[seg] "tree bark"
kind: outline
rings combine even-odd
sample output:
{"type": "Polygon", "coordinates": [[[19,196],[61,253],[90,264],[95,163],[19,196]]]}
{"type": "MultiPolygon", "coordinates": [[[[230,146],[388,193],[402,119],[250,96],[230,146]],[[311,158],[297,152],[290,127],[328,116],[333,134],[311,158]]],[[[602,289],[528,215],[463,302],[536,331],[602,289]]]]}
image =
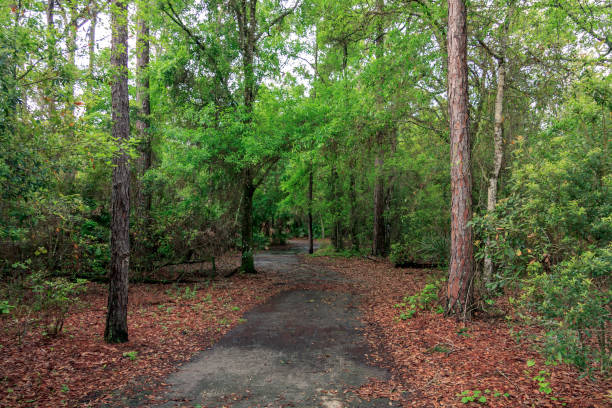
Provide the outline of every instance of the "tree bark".
{"type": "MultiPolygon", "coordinates": [[[[373,237],[372,254],[375,256],[384,256],[386,252],[386,241],[384,213],[385,203],[384,186],[385,182],[383,169],[384,165],[385,145],[385,130],[379,129],[376,134],[376,153],[374,166],[375,170],[374,203],[373,237]]],[[[376,59],[380,61],[384,55],[384,29],[381,16],[378,24],[375,42],[376,50],[376,59]]],[[[377,107],[380,112],[384,109],[384,100],[380,92],[377,98],[377,107]]],[[[376,5],[377,11],[382,14],[384,6],[384,0],[377,0],[376,5]]],[[[382,87],[384,79],[382,74],[379,79],[382,87]]]]}
{"type": "Polygon", "coordinates": [[[308,234],[309,246],[308,253],[313,255],[314,249],[313,224],[312,208],[313,196],[313,174],[312,163],[311,165],[309,175],[308,200],[308,234]]]}
{"type": "Polygon", "coordinates": [[[128,279],[130,250],[129,229],[130,189],[130,177],[127,144],[129,140],[130,125],[129,118],[128,69],[128,55],[127,2],[123,0],[114,0],[112,5],[111,22],[112,35],[111,64],[113,68],[111,95],[112,136],[118,142],[118,152],[114,155],[113,160],[111,203],[111,254],[108,305],[106,324],[104,339],[110,343],[126,342],[128,338],[127,316],[128,294],[128,279]]]}
{"type": "MultiPolygon", "coordinates": [[[[375,176],[374,199],[374,222],[373,241],[372,254],[375,256],[384,256],[385,252],[385,231],[384,208],[385,201],[384,196],[384,177],[382,173],[383,171],[384,160],[380,150],[375,159],[375,176]]],[[[379,145],[381,150],[382,150],[382,146],[379,145]]]]}
{"type": "MultiPolygon", "coordinates": [[[[47,3],[46,17],[47,21],[47,29],[54,38],[55,35],[54,31],[55,29],[54,18],[55,4],[56,0],[48,0],[47,3]]],[[[55,114],[55,95],[52,88],[47,96],[47,103],[49,115],[50,120],[55,114]]],[[[49,59],[48,63],[52,66],[55,59],[54,56],[54,47],[49,47],[48,59],[49,59]]]]}
{"type": "Polygon", "coordinates": [[[243,187],[243,201],[241,223],[242,246],[241,250],[242,254],[241,259],[241,270],[245,273],[257,273],[254,266],[253,247],[253,222],[252,218],[253,204],[253,196],[255,191],[255,187],[253,184],[253,178],[249,170],[247,169],[244,174],[243,187]]]}
{"type": "Polygon", "coordinates": [[[472,228],[468,224],[472,217],[472,187],[470,145],[468,126],[468,85],[466,11],[464,0],[448,0],[448,91],[450,126],[451,191],[451,246],[449,280],[448,279],[446,313],[458,315],[464,319],[470,319],[472,304],[473,256],[472,228]]]}
{"type": "MultiPolygon", "coordinates": [[[[252,124],[252,119],[253,105],[255,98],[255,88],[254,61],[257,26],[256,12],[257,4],[257,0],[241,0],[234,8],[238,22],[240,45],[242,54],[243,72],[243,94],[246,117],[245,122],[248,127],[252,124]]],[[[255,190],[253,169],[248,164],[243,173],[243,202],[242,225],[242,245],[241,270],[246,273],[257,273],[254,267],[253,250],[252,204],[253,195],[255,190]]]]}
{"type": "MultiPolygon", "coordinates": [[[[359,249],[358,228],[357,221],[357,209],[356,205],[357,201],[356,186],[355,174],[351,171],[349,183],[350,213],[350,222],[351,244],[351,249],[354,251],[358,251],[359,249]]],[[[354,166],[351,167],[354,169],[354,166]]]]}
{"type": "Polygon", "coordinates": [[[146,16],[147,10],[143,7],[143,3],[139,3],[141,9],[138,10],[138,23],[136,45],[137,57],[136,70],[137,68],[138,90],[137,95],[140,113],[135,125],[140,141],[140,154],[138,162],[138,169],[136,194],[137,212],[138,218],[147,221],[151,207],[151,194],[145,191],[143,186],[142,179],[147,170],[151,167],[152,159],[151,139],[149,134],[150,124],[149,119],[151,111],[148,68],[150,60],[150,51],[149,28],[148,22],[146,16]]]}
{"type": "MultiPolygon", "coordinates": [[[[491,213],[495,210],[497,199],[498,182],[502,164],[503,156],[503,107],[505,79],[505,64],[503,60],[500,60],[498,68],[497,83],[497,91],[495,103],[494,144],[494,167],[489,179],[489,184],[487,192],[487,212],[491,213]]],[[[494,268],[492,260],[489,255],[491,242],[487,239],[485,245],[484,274],[484,279],[486,283],[491,282],[494,268]]]]}
{"type": "MultiPolygon", "coordinates": [[[[500,41],[499,55],[495,56],[498,62],[497,81],[497,90],[495,102],[494,125],[494,163],[493,170],[489,179],[489,184],[487,192],[487,212],[492,213],[495,209],[497,201],[498,182],[503,160],[503,126],[504,118],[503,114],[504,96],[506,77],[506,43],[510,21],[513,9],[511,4],[508,10],[504,24],[503,31],[500,41]]],[[[491,283],[494,271],[494,267],[490,253],[491,242],[488,238],[485,243],[485,252],[483,276],[485,283],[491,283]]]]}
{"type": "MultiPolygon", "coordinates": [[[[344,240],[342,235],[341,208],[341,197],[338,180],[339,177],[335,163],[331,168],[330,182],[331,186],[332,208],[333,225],[332,226],[331,239],[333,247],[336,251],[340,251],[344,249],[344,240]]],[[[335,151],[335,143],[334,145],[334,153],[335,151]]]]}
{"type": "Polygon", "coordinates": [[[90,77],[93,74],[94,65],[95,59],[95,43],[96,39],[97,17],[98,11],[96,1],[92,0],[90,4],[90,21],[89,42],[88,46],[89,54],[89,64],[88,68],[90,77]]]}

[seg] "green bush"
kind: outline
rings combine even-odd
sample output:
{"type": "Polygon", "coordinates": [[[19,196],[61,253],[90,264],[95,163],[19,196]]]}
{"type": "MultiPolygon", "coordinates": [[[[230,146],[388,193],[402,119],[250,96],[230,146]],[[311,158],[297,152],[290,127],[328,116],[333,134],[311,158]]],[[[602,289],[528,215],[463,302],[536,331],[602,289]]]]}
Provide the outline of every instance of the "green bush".
{"type": "Polygon", "coordinates": [[[612,270],[612,245],[606,248],[586,252],[556,266],[551,273],[546,273],[540,268],[532,268],[531,275],[526,282],[522,303],[537,314],[537,319],[547,330],[544,351],[549,358],[572,363],[582,369],[590,369],[590,362],[596,362],[602,371],[608,369],[612,362],[612,355],[610,342],[612,314],[612,282],[609,275],[612,270]]]}
{"type": "Polygon", "coordinates": [[[448,260],[448,256],[450,249],[450,243],[449,238],[445,236],[430,235],[426,235],[418,239],[406,240],[400,243],[395,243],[391,245],[390,258],[391,262],[396,266],[402,266],[414,264],[429,265],[445,265],[448,260]]]}
{"type": "MultiPolygon", "coordinates": [[[[413,295],[407,296],[404,297],[402,302],[395,305],[395,308],[401,309],[399,319],[404,320],[414,317],[417,311],[421,310],[430,310],[435,306],[439,299],[438,294],[442,285],[445,280],[444,279],[440,279],[433,282],[427,283],[421,291],[413,295]]],[[[437,312],[443,312],[443,310],[439,304],[438,307],[437,312]]]]}
{"type": "Polygon", "coordinates": [[[34,273],[28,278],[29,284],[34,295],[33,302],[31,305],[32,310],[38,313],[47,333],[52,336],[58,335],[62,330],[66,316],[70,310],[78,301],[78,295],[86,290],[86,280],[78,279],[74,282],[63,278],[48,279],[40,273],[34,273]]]}

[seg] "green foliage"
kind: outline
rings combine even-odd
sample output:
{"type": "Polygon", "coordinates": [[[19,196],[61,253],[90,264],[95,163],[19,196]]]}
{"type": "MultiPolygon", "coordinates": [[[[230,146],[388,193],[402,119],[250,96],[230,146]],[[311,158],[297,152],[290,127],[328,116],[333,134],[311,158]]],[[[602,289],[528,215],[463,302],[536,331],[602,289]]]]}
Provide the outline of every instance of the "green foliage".
{"type": "Polygon", "coordinates": [[[11,310],[15,308],[15,306],[11,305],[10,305],[8,300],[3,300],[1,301],[0,302],[0,315],[6,315],[10,314],[11,310]]]}
{"type": "Polygon", "coordinates": [[[538,386],[538,391],[543,394],[547,395],[552,400],[558,400],[558,398],[551,395],[553,391],[550,381],[551,373],[547,370],[539,370],[537,374],[533,375],[529,368],[534,367],[536,363],[535,364],[535,360],[528,360],[526,364],[528,368],[525,372],[538,386]]]}
{"type": "Polygon", "coordinates": [[[414,317],[417,311],[431,310],[439,299],[438,295],[441,286],[444,280],[437,280],[431,283],[427,283],[421,291],[413,295],[407,296],[404,297],[402,302],[395,305],[395,308],[401,309],[399,316],[399,319],[406,320],[414,317]]]}
{"type": "Polygon", "coordinates": [[[418,241],[414,239],[407,242],[395,243],[391,245],[391,251],[389,257],[391,262],[396,266],[409,266],[414,264],[435,265],[443,265],[447,260],[450,249],[450,242],[447,236],[430,236],[423,237],[418,241]]]}
{"type": "Polygon", "coordinates": [[[66,316],[69,312],[78,302],[78,295],[85,291],[87,280],[79,279],[73,282],[63,278],[47,279],[42,273],[34,273],[28,277],[28,285],[34,295],[31,307],[33,311],[39,314],[45,328],[45,333],[52,336],[58,335],[62,330],[66,316]]]}
{"type": "MultiPolygon", "coordinates": [[[[605,138],[597,117],[598,108],[596,100],[579,93],[577,98],[568,101],[564,112],[548,130],[528,140],[518,135],[513,156],[513,166],[508,184],[509,196],[500,200],[494,212],[474,217],[473,224],[478,235],[477,258],[482,260],[485,255],[485,242],[489,242],[489,255],[497,266],[497,276],[491,286],[498,287],[514,281],[521,276],[530,268],[543,268],[548,271],[551,266],[574,255],[578,255],[589,247],[602,247],[612,240],[612,180],[609,167],[609,156],[604,152],[605,138]]],[[[577,92],[584,92],[584,86],[577,85],[577,92]]]]}
{"type": "Polygon", "coordinates": [[[525,283],[522,304],[530,310],[537,312],[538,322],[547,330],[544,351],[548,358],[571,363],[582,369],[589,369],[591,361],[598,363],[601,369],[605,370],[611,366],[612,360],[608,342],[610,321],[612,321],[612,312],[610,302],[612,295],[612,282],[609,277],[612,266],[612,246],[592,251],[586,251],[582,255],[563,262],[553,268],[552,272],[548,273],[534,267],[525,283]]]}
{"type": "Polygon", "coordinates": [[[134,361],[136,360],[138,356],[138,352],[136,351],[128,351],[123,353],[123,357],[129,358],[130,361],[134,361]]]}
{"type": "Polygon", "coordinates": [[[503,396],[505,398],[509,398],[510,394],[506,393],[502,393],[498,391],[492,391],[486,388],[484,391],[476,389],[477,390],[465,390],[458,394],[455,395],[460,399],[461,403],[466,404],[473,402],[480,404],[487,404],[489,398],[499,398],[503,396]]]}

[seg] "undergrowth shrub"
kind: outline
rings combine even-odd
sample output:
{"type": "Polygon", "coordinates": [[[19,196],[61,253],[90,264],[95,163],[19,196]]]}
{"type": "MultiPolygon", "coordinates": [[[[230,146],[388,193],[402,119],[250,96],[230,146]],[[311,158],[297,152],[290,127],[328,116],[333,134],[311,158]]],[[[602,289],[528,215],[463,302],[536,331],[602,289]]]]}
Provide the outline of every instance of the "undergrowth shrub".
{"type": "Polygon", "coordinates": [[[584,370],[589,370],[594,362],[603,372],[612,366],[612,346],[611,342],[612,332],[612,281],[609,276],[612,269],[612,246],[609,247],[586,252],[554,267],[551,273],[544,272],[539,264],[533,264],[530,270],[530,274],[525,283],[522,305],[535,312],[537,321],[547,330],[543,350],[546,356],[550,359],[571,363],[584,370]]]}
{"type": "Polygon", "coordinates": [[[426,235],[421,237],[402,241],[391,245],[390,260],[395,266],[404,266],[413,264],[434,265],[446,265],[448,258],[448,254],[450,250],[450,242],[449,237],[445,236],[431,235],[426,235]]]}
{"type": "Polygon", "coordinates": [[[34,272],[20,280],[16,281],[4,286],[0,292],[0,297],[6,298],[0,301],[0,311],[9,321],[8,330],[16,336],[19,343],[29,330],[42,325],[43,335],[56,336],[62,331],[66,317],[73,307],[79,303],[79,295],[85,291],[87,281],[83,279],[70,280],[66,278],[54,278],[39,272],[34,272]]]}
{"type": "Polygon", "coordinates": [[[405,296],[401,303],[396,304],[394,307],[400,309],[399,320],[406,320],[415,316],[417,311],[430,310],[436,307],[436,313],[442,313],[445,311],[439,303],[440,297],[439,292],[446,279],[438,279],[425,285],[421,291],[413,295],[405,296]]]}
{"type": "Polygon", "coordinates": [[[46,279],[41,273],[36,273],[31,275],[29,279],[34,296],[34,300],[32,306],[33,310],[38,313],[47,335],[55,336],[61,332],[67,315],[71,308],[78,303],[78,295],[85,291],[87,281],[83,279],[78,279],[75,281],[70,281],[65,278],[46,279]]]}

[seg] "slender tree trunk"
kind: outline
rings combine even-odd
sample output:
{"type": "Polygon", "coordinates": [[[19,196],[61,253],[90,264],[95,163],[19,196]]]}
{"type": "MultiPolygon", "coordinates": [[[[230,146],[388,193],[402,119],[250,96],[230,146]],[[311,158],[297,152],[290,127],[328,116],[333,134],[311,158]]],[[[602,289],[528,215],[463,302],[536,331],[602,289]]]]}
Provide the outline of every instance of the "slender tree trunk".
{"type": "Polygon", "coordinates": [[[312,208],[313,198],[313,169],[311,163],[309,174],[308,200],[308,234],[309,246],[308,253],[313,255],[314,249],[313,224],[312,208]]]}
{"type": "MultiPolygon", "coordinates": [[[[78,12],[76,8],[76,4],[69,4],[69,21],[70,25],[69,30],[69,34],[67,39],[68,59],[73,72],[78,72],[76,64],[77,41],[78,19],[78,12]]],[[[75,128],[74,128],[76,120],[75,111],[75,94],[77,78],[71,76],[68,86],[68,93],[69,97],[66,102],[69,115],[68,119],[69,125],[67,135],[69,140],[68,143],[73,145],[76,141],[75,128]]],[[[70,189],[74,188],[74,184],[76,179],[76,168],[71,168],[68,173],[64,187],[68,187],[70,189]]]]}
{"type": "MultiPolygon", "coordinates": [[[[497,90],[495,102],[494,127],[494,163],[493,170],[489,179],[489,184],[487,192],[487,212],[492,213],[496,206],[497,202],[498,182],[503,159],[503,126],[504,118],[503,114],[505,83],[506,81],[506,44],[511,16],[513,11],[513,2],[509,6],[503,28],[503,32],[500,39],[500,44],[499,55],[493,56],[498,60],[497,83],[497,90]]],[[[491,243],[488,238],[485,243],[485,253],[483,277],[486,283],[491,282],[494,270],[494,266],[490,255],[490,249],[491,243]]]]}
{"type": "Polygon", "coordinates": [[[322,215],[320,215],[321,233],[321,239],[325,240],[325,223],[324,223],[322,215]]]}
{"type": "MultiPolygon", "coordinates": [[[[376,153],[374,166],[375,170],[374,203],[373,237],[372,254],[376,256],[383,256],[386,252],[386,247],[384,211],[385,203],[384,186],[385,182],[383,169],[384,165],[385,145],[385,130],[379,129],[376,134],[376,153]]],[[[380,61],[384,55],[384,29],[381,16],[378,24],[375,43],[376,47],[376,58],[380,61]]],[[[377,101],[377,107],[380,112],[384,109],[384,102],[382,94],[380,92],[377,101]]],[[[380,14],[384,8],[384,0],[377,0],[377,10],[380,14]]],[[[382,86],[384,79],[381,73],[380,81],[382,86]]]]}
{"type": "MultiPolygon", "coordinates": [[[[69,34],[67,40],[67,46],[69,57],[69,63],[76,72],[76,63],[77,41],[78,20],[77,15],[76,5],[70,5],[69,11],[70,19],[70,25],[69,34]]],[[[71,78],[69,85],[70,100],[69,101],[69,109],[73,118],[74,118],[74,105],[73,103],[75,99],[75,79],[71,78]]]]}
{"type": "MultiPolygon", "coordinates": [[[[47,29],[53,37],[55,37],[54,12],[55,4],[56,0],[48,0],[47,3],[46,17],[47,21],[47,29]]],[[[50,119],[54,116],[55,112],[55,98],[53,93],[53,89],[49,89],[47,97],[47,103],[49,118],[50,119]]],[[[55,47],[49,47],[48,60],[48,64],[52,67],[54,59],[54,51],[53,51],[55,47]]]]}
{"type": "Polygon", "coordinates": [[[146,220],[148,219],[151,206],[151,194],[145,191],[143,186],[142,179],[147,170],[151,167],[152,159],[151,139],[149,133],[150,125],[149,118],[151,113],[148,68],[150,60],[150,51],[149,28],[148,22],[146,16],[149,10],[146,10],[145,3],[141,2],[138,12],[138,27],[136,43],[137,59],[136,67],[137,71],[138,87],[138,91],[139,117],[136,122],[135,126],[137,130],[140,141],[140,154],[138,162],[138,171],[136,189],[137,214],[139,219],[146,220]]]}
{"type": "MultiPolygon", "coordinates": [[[[313,255],[314,251],[313,223],[312,211],[313,197],[313,175],[314,167],[311,159],[309,166],[308,198],[308,234],[309,246],[308,253],[313,255]]],[[[315,82],[318,74],[318,34],[317,27],[315,24],[314,58],[314,65],[315,67],[314,80],[315,82]]],[[[312,95],[313,99],[316,99],[316,89],[313,85],[313,93],[312,95]]]]}
{"type": "Polygon", "coordinates": [[[331,238],[335,250],[340,251],[344,249],[344,242],[342,230],[341,213],[341,195],[338,181],[339,177],[335,163],[333,164],[331,170],[331,187],[333,224],[333,228],[331,238]]]}
{"type": "Polygon", "coordinates": [[[130,250],[129,231],[129,214],[130,204],[129,199],[130,177],[127,144],[129,140],[130,125],[129,118],[128,69],[128,57],[127,2],[123,0],[114,0],[112,5],[111,22],[112,35],[111,64],[114,71],[112,80],[111,91],[112,135],[117,141],[119,149],[113,158],[112,188],[111,197],[111,251],[110,276],[107,317],[104,337],[108,343],[124,342],[128,340],[127,314],[128,296],[128,279],[130,250]]]}
{"type": "Polygon", "coordinates": [[[450,266],[447,294],[446,314],[455,314],[465,319],[470,318],[472,305],[473,254],[472,229],[468,224],[472,217],[472,201],[471,194],[472,186],[470,148],[468,125],[468,93],[466,11],[464,0],[448,0],[448,91],[450,126],[451,192],[451,243],[450,266]]]}
{"type": "Polygon", "coordinates": [[[350,209],[351,247],[353,251],[358,251],[359,249],[358,229],[357,220],[357,209],[356,205],[357,201],[355,174],[351,171],[349,183],[350,209]]]}
{"type": "MultiPolygon", "coordinates": [[[[492,213],[495,209],[497,201],[498,181],[501,169],[503,157],[503,107],[505,79],[505,64],[503,60],[499,61],[497,80],[497,91],[495,103],[494,136],[494,167],[489,179],[487,206],[487,212],[492,213]]],[[[485,245],[484,274],[484,279],[486,283],[491,282],[494,268],[492,260],[489,255],[490,251],[490,242],[487,238],[485,245]]]]}
{"type": "Polygon", "coordinates": [[[379,145],[380,149],[375,159],[375,176],[374,199],[374,228],[372,254],[375,256],[383,256],[385,252],[385,231],[384,208],[385,201],[384,196],[384,183],[383,168],[384,162],[382,150],[382,146],[379,145]]]}
{"type": "Polygon", "coordinates": [[[254,266],[253,247],[253,221],[252,217],[253,205],[253,197],[255,190],[253,183],[253,179],[249,169],[244,173],[243,188],[243,201],[241,223],[242,246],[241,269],[244,273],[257,273],[254,266]]]}
{"type": "Polygon", "coordinates": [[[89,42],[88,46],[89,54],[89,65],[88,67],[90,77],[93,75],[95,56],[96,29],[97,27],[97,13],[98,15],[97,5],[95,0],[90,2],[90,21],[89,42]]]}
{"type": "MultiPolygon", "coordinates": [[[[243,87],[247,126],[252,125],[252,120],[253,104],[255,100],[255,85],[254,61],[257,25],[256,12],[257,0],[242,0],[236,11],[238,20],[240,43],[242,49],[244,82],[243,87]]],[[[243,202],[242,225],[242,247],[241,270],[246,273],[257,273],[254,267],[253,250],[252,202],[255,189],[253,169],[249,167],[243,171],[243,202]]]]}

